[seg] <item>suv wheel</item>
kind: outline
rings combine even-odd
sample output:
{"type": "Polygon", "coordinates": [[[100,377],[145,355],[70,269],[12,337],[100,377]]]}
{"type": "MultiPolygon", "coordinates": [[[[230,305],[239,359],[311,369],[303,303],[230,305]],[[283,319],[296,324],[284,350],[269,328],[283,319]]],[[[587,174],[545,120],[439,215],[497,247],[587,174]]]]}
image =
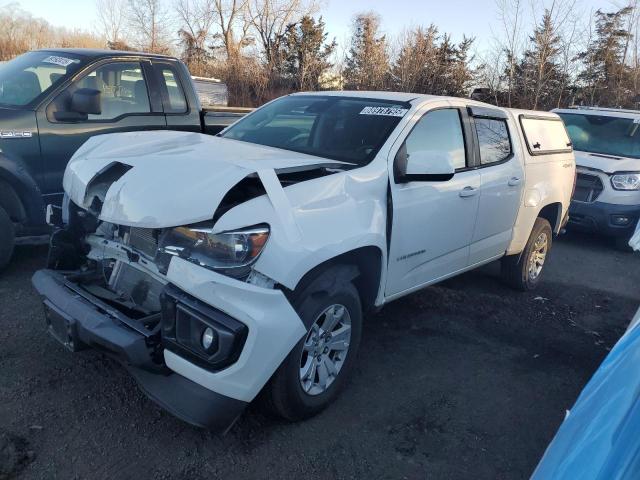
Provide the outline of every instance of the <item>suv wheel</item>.
{"type": "Polygon", "coordinates": [[[315,415],[326,407],[337,397],[353,366],[360,340],[362,320],[362,310],[358,292],[343,270],[338,267],[327,271],[310,284],[293,302],[294,307],[307,327],[307,333],[292,350],[273,376],[263,392],[262,399],[267,409],[279,416],[292,421],[300,420],[315,415]]]}
{"type": "Polygon", "coordinates": [[[539,282],[547,256],[551,248],[552,242],[552,230],[548,220],[541,218],[537,218],[525,248],[520,255],[513,255],[507,256],[502,259],[502,275],[508,284],[517,289],[523,291],[533,290],[539,282]]]}
{"type": "Polygon", "coordinates": [[[4,268],[8,263],[11,258],[13,252],[15,239],[14,225],[5,210],[0,206],[0,269],[4,268]]]}

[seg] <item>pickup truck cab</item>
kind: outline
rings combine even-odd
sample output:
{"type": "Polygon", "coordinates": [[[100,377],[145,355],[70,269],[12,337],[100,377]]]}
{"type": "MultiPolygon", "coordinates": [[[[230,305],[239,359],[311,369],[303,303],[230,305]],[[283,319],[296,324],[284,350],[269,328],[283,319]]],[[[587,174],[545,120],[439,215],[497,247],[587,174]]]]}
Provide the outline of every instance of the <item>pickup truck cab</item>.
{"type": "Polygon", "coordinates": [[[636,227],[640,213],[640,111],[591,107],[566,108],[553,110],[563,119],[574,148],[577,167],[577,182],[570,209],[569,227],[579,230],[601,233],[614,238],[619,249],[628,250],[628,242],[636,227]]]}
{"type": "Polygon", "coordinates": [[[139,132],[104,135],[90,139],[78,150],[66,169],[64,222],[52,237],[49,268],[35,273],[32,283],[44,299],[50,332],[71,350],[93,346],[120,358],[145,391],[163,407],[194,425],[225,429],[258,394],[277,414],[294,421],[317,413],[336,397],[355,361],[365,312],[446,278],[501,258],[507,282],[524,291],[538,285],[553,238],[566,220],[575,174],[574,158],[564,126],[556,114],[502,109],[463,99],[390,92],[325,92],[293,94],[266,104],[214,137],[188,132],[139,132]]]}
{"type": "Polygon", "coordinates": [[[186,66],[176,58],[128,51],[72,49],[52,49],[28,52],[0,66],[0,268],[9,261],[15,242],[20,244],[47,242],[50,230],[45,221],[45,204],[59,205],[62,199],[62,178],[67,163],[76,150],[90,137],[99,134],[140,130],[180,130],[215,134],[242,114],[233,112],[203,112],[186,66]]]}

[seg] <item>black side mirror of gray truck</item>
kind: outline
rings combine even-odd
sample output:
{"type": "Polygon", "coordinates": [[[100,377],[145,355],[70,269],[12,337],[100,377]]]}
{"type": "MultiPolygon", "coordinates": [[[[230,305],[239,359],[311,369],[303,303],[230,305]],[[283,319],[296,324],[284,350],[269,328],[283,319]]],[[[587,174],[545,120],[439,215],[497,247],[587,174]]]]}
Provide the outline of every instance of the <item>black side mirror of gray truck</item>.
{"type": "Polygon", "coordinates": [[[71,100],[71,111],[84,114],[92,114],[99,115],[101,112],[101,91],[96,89],[84,88],[80,88],[73,93],[71,100]]]}
{"type": "Polygon", "coordinates": [[[101,112],[101,91],[96,89],[86,88],[81,88],[73,92],[70,101],[70,106],[68,111],[58,111],[54,113],[55,119],[59,121],[74,122],[87,120],[89,114],[94,114],[99,115],[101,112]]]}

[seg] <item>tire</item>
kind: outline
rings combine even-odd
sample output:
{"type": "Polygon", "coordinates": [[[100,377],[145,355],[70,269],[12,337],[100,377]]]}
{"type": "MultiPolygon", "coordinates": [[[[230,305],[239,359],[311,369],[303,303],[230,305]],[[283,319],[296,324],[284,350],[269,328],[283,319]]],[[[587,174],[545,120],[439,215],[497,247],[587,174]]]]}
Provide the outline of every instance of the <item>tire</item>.
{"type": "Polygon", "coordinates": [[[0,206],[0,270],[4,268],[9,262],[13,254],[15,239],[15,232],[13,223],[4,209],[0,206]]]}
{"type": "Polygon", "coordinates": [[[535,289],[540,280],[545,262],[552,245],[552,230],[548,221],[543,218],[537,218],[524,250],[518,255],[512,255],[504,257],[501,264],[502,276],[507,283],[514,288],[521,291],[529,291],[535,289]],[[542,244],[542,235],[545,239],[544,253],[539,248],[542,244]],[[534,260],[532,257],[538,253],[538,258],[535,266],[531,265],[534,260]]]}
{"type": "MultiPolygon", "coordinates": [[[[307,333],[295,346],[264,388],[261,396],[262,404],[271,413],[290,421],[297,421],[316,415],[334,401],[344,386],[353,367],[360,341],[362,325],[362,309],[359,295],[351,280],[353,276],[348,274],[349,270],[334,266],[309,284],[300,295],[293,299],[292,304],[307,328],[307,333]],[[333,306],[342,306],[344,310],[332,333],[339,332],[340,340],[344,338],[347,319],[350,324],[350,336],[345,356],[333,350],[327,354],[326,350],[321,351],[319,355],[323,360],[313,372],[313,381],[309,374],[303,382],[302,367],[317,359],[314,353],[318,350],[313,340],[318,333],[315,326],[329,320],[328,316],[323,313],[333,306]],[[328,374],[327,360],[331,361],[335,369],[338,364],[336,376],[328,375],[327,386],[323,392],[314,382],[321,383],[320,373],[328,374]],[[343,360],[333,362],[331,358],[343,360]]],[[[340,314],[340,307],[331,311],[340,314]]],[[[327,341],[337,341],[337,336],[327,341]]],[[[305,370],[311,372],[313,368],[305,370]]]]}

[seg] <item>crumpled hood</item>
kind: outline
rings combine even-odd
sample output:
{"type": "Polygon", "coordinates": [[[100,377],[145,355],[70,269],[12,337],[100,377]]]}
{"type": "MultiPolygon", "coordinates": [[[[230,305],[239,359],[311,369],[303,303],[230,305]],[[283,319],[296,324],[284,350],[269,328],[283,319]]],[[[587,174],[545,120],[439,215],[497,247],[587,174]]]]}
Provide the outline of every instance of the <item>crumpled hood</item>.
{"type": "MultiPolygon", "coordinates": [[[[108,187],[99,216],[101,220],[117,224],[149,228],[164,228],[210,220],[225,194],[236,184],[249,174],[288,168],[329,163],[326,159],[270,147],[196,133],[169,131],[149,131],[99,135],[91,138],[72,157],[65,172],[63,186],[72,201],[83,208],[89,208],[94,195],[87,195],[87,187],[97,175],[109,169],[115,162],[131,167],[108,187]]],[[[282,188],[272,181],[265,189],[282,188]]]]}
{"type": "Polygon", "coordinates": [[[617,172],[640,171],[640,159],[608,156],[579,151],[574,151],[577,166],[599,170],[609,174],[617,172]]]}

